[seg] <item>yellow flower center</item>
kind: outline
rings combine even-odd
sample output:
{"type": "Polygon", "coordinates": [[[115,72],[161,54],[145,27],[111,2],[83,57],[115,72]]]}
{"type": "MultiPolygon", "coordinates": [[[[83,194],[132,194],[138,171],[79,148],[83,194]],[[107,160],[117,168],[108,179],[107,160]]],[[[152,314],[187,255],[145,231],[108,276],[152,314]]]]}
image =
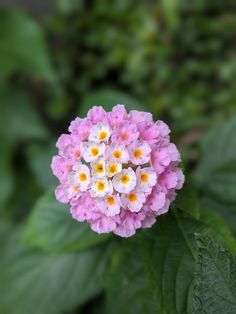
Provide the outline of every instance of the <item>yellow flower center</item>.
{"type": "Polygon", "coordinates": [[[130,179],[128,175],[123,175],[124,176],[121,176],[120,180],[125,186],[130,180],[130,179]]]}
{"type": "Polygon", "coordinates": [[[98,183],[97,181],[97,188],[99,191],[103,191],[105,189],[105,185],[104,182],[99,181],[98,183]]]}
{"type": "Polygon", "coordinates": [[[148,182],[149,176],[147,173],[142,173],[140,177],[141,177],[141,181],[145,183],[148,182]]]}
{"type": "Polygon", "coordinates": [[[85,180],[86,182],[87,177],[85,173],[80,173],[79,176],[80,181],[84,182],[85,180]]]}
{"type": "Polygon", "coordinates": [[[142,154],[142,150],[138,149],[134,151],[133,154],[135,158],[139,158],[142,157],[143,153],[142,154]]]}
{"type": "Polygon", "coordinates": [[[137,197],[135,193],[134,195],[133,193],[128,196],[130,197],[128,197],[130,202],[136,202],[137,201],[137,197]]]}
{"type": "Polygon", "coordinates": [[[112,174],[113,174],[117,173],[118,169],[116,164],[111,164],[109,168],[109,172],[112,174]]]}
{"type": "Polygon", "coordinates": [[[96,172],[99,173],[103,173],[104,172],[104,168],[103,164],[96,164],[96,172]]]}
{"type": "Polygon", "coordinates": [[[107,132],[106,131],[102,131],[99,136],[99,140],[102,140],[106,138],[107,136],[107,132]]]}
{"type": "Polygon", "coordinates": [[[99,151],[100,150],[96,147],[93,147],[91,150],[91,152],[92,156],[96,157],[98,155],[99,151]]]}
{"type": "Polygon", "coordinates": [[[74,186],[73,188],[74,192],[78,193],[77,192],[79,191],[79,187],[78,186],[74,186]]]}
{"type": "Polygon", "coordinates": [[[113,156],[116,158],[121,158],[122,154],[121,151],[117,150],[113,152],[113,156]]]}
{"type": "Polygon", "coordinates": [[[108,197],[107,199],[107,203],[111,206],[115,204],[115,201],[113,197],[108,197]]]}

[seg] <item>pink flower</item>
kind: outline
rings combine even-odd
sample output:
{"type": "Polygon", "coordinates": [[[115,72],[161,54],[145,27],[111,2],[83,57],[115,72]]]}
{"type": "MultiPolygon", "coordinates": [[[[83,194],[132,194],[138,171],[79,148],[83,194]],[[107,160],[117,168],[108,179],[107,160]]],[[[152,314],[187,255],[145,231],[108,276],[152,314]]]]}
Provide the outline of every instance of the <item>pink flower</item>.
{"type": "Polygon", "coordinates": [[[51,165],[52,170],[54,175],[59,179],[61,183],[65,182],[66,179],[69,172],[72,168],[72,166],[62,157],[58,155],[57,155],[53,157],[51,165]]]}
{"type": "Polygon", "coordinates": [[[148,112],[144,112],[135,110],[131,110],[129,114],[130,120],[136,123],[143,122],[150,123],[148,122],[153,122],[152,114],[148,112]]]}
{"type": "Polygon", "coordinates": [[[182,170],[176,166],[180,161],[180,155],[175,145],[170,143],[169,128],[163,121],[154,122],[150,113],[134,110],[128,113],[123,105],[117,105],[108,113],[100,106],[95,106],[89,110],[87,117],[83,119],[77,118],[70,123],[69,134],[62,134],[57,141],[58,155],[53,157],[51,167],[54,175],[58,177],[60,184],[55,190],[55,194],[58,201],[70,204],[70,212],[73,218],[80,222],[87,221],[95,232],[100,233],[112,232],[117,235],[127,237],[134,235],[137,229],[151,227],[156,221],[158,216],[167,212],[171,203],[176,198],[176,191],[182,187],[184,182],[184,176],[182,170]]]}
{"type": "Polygon", "coordinates": [[[102,106],[95,106],[91,109],[89,110],[87,116],[90,121],[94,124],[97,124],[99,122],[106,122],[107,118],[106,120],[107,114],[105,110],[104,110],[102,106]]]}
{"type": "Polygon", "coordinates": [[[158,140],[159,130],[157,124],[156,124],[152,122],[140,122],[138,125],[138,129],[140,136],[141,139],[148,142],[149,144],[153,144],[157,142],[158,140]]]}
{"type": "Polygon", "coordinates": [[[120,125],[119,128],[114,129],[111,139],[113,143],[121,143],[125,145],[128,145],[138,139],[139,135],[136,124],[135,124],[131,122],[125,122],[120,125]]]}
{"type": "Polygon", "coordinates": [[[87,118],[83,119],[77,117],[74,121],[72,121],[69,127],[69,132],[70,132],[75,135],[76,135],[77,139],[82,141],[87,139],[91,128],[92,127],[92,123],[87,118]]]}
{"type": "Polygon", "coordinates": [[[122,122],[122,121],[126,119],[127,115],[126,109],[125,109],[124,105],[116,105],[112,110],[111,112],[107,114],[108,121],[111,127],[114,128],[118,127],[122,122]]]}
{"type": "Polygon", "coordinates": [[[167,167],[172,164],[172,165],[176,165],[177,164],[181,161],[179,152],[174,144],[171,143],[166,146],[160,148],[158,147],[153,147],[151,155],[151,160],[152,166],[158,174],[161,174],[165,169],[167,167]]]}

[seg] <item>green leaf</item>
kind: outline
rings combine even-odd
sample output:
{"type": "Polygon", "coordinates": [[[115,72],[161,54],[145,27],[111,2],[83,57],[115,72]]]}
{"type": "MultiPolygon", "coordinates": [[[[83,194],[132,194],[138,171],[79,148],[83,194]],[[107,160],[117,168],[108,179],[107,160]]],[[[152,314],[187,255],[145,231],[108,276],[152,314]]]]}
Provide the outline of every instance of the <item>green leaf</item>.
{"type": "Polygon", "coordinates": [[[52,82],[55,78],[50,63],[44,35],[39,25],[28,15],[22,11],[14,8],[2,8],[0,11],[0,60],[1,74],[7,76],[17,71],[23,71],[26,73],[32,74],[46,79],[52,82]]]}
{"type": "Polygon", "coordinates": [[[43,139],[48,136],[48,132],[46,128],[43,124],[38,115],[38,114],[29,99],[25,93],[20,91],[1,84],[0,87],[0,113],[1,111],[0,120],[0,134],[3,134],[5,138],[12,142],[16,142],[18,140],[39,139],[43,139]]]}
{"type": "Polygon", "coordinates": [[[106,286],[107,292],[107,302],[108,312],[128,314],[159,313],[169,313],[174,314],[191,313],[192,309],[192,291],[193,277],[196,260],[196,245],[194,235],[196,233],[214,236],[218,240],[222,242],[222,239],[232,251],[236,252],[236,242],[226,225],[220,220],[215,219],[209,212],[208,215],[202,216],[202,220],[195,220],[191,216],[178,211],[173,212],[159,217],[157,223],[151,230],[140,232],[138,236],[126,242],[122,248],[114,255],[106,286]],[[116,300],[116,305],[114,308],[114,300],[116,300]]]}
{"type": "Polygon", "coordinates": [[[0,267],[0,312],[11,314],[43,314],[47,313],[54,314],[67,310],[84,303],[101,292],[104,285],[103,279],[106,271],[110,253],[108,247],[101,246],[85,251],[79,253],[59,255],[51,253],[47,253],[34,249],[21,246],[18,242],[20,236],[19,232],[12,232],[12,236],[7,238],[5,248],[1,254],[0,267]]]}
{"type": "Polygon", "coordinates": [[[0,199],[0,209],[2,209],[5,204],[10,196],[13,189],[13,183],[14,183],[12,170],[11,166],[12,152],[12,146],[6,139],[6,138],[1,136],[1,133],[0,135],[0,143],[1,141],[0,150],[0,168],[1,178],[0,199]]]}
{"type": "Polygon", "coordinates": [[[235,225],[236,217],[236,204],[228,204],[224,202],[221,202],[212,198],[208,197],[204,197],[202,198],[201,199],[201,207],[203,208],[207,208],[215,212],[225,219],[224,220],[229,224],[235,235],[236,233],[236,223],[235,225]]]}
{"type": "Polygon", "coordinates": [[[236,120],[234,117],[233,119],[215,127],[207,134],[202,143],[203,154],[197,169],[195,176],[195,180],[198,187],[202,190],[204,194],[208,193],[221,200],[229,203],[232,202],[236,202],[236,195],[235,191],[236,179],[236,137],[234,136],[236,132],[236,120]]]}
{"type": "Polygon", "coordinates": [[[50,166],[52,158],[56,153],[55,142],[51,142],[39,143],[33,143],[29,145],[26,149],[26,157],[28,162],[27,162],[36,178],[38,183],[43,189],[47,189],[52,186],[56,185],[57,181],[55,177],[52,173],[50,166]]]}
{"type": "Polygon", "coordinates": [[[236,257],[231,254],[208,237],[197,237],[198,257],[193,296],[193,306],[194,310],[193,313],[198,314],[206,313],[209,314],[223,314],[232,314],[236,313],[236,257]]]}
{"type": "Polygon", "coordinates": [[[178,194],[174,204],[175,204],[176,207],[188,213],[194,217],[194,218],[199,219],[200,215],[200,214],[199,210],[200,206],[196,191],[190,186],[186,185],[184,187],[178,194]]]}
{"type": "Polygon", "coordinates": [[[100,243],[108,239],[110,235],[100,235],[92,231],[86,222],[81,223],[73,219],[69,211],[68,206],[60,203],[56,200],[52,190],[50,191],[38,201],[28,219],[23,236],[23,240],[27,243],[45,250],[60,252],[70,252],[84,250],[100,243]]]}
{"type": "Polygon", "coordinates": [[[84,98],[78,112],[78,115],[82,117],[86,116],[86,115],[88,111],[92,106],[97,105],[102,105],[105,110],[107,111],[111,111],[113,106],[117,104],[123,104],[125,105],[127,110],[136,110],[147,111],[147,108],[139,103],[139,102],[130,96],[122,92],[110,89],[101,89],[89,94],[85,97],[84,98]]]}

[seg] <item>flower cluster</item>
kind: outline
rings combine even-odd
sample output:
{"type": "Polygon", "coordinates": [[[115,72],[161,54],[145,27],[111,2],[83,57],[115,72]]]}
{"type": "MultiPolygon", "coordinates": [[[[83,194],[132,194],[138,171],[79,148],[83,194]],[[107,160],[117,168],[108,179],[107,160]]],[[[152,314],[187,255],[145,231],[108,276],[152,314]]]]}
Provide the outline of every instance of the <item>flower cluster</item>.
{"type": "Polygon", "coordinates": [[[89,110],[86,118],[77,118],[71,122],[69,129],[70,133],[61,135],[56,144],[59,151],[58,155],[53,157],[51,168],[60,181],[60,185],[56,189],[56,198],[63,203],[69,203],[71,206],[70,210],[73,218],[79,221],[87,221],[93,230],[99,233],[113,232],[118,235],[125,237],[133,235],[137,229],[151,227],[156,220],[157,216],[168,211],[169,205],[175,199],[176,190],[182,187],[184,180],[184,176],[181,169],[176,167],[180,160],[180,155],[175,145],[171,143],[169,135],[170,131],[167,125],[161,121],[154,122],[151,114],[134,110],[128,113],[123,105],[116,105],[111,112],[107,112],[100,106],[95,106],[89,110]]]}

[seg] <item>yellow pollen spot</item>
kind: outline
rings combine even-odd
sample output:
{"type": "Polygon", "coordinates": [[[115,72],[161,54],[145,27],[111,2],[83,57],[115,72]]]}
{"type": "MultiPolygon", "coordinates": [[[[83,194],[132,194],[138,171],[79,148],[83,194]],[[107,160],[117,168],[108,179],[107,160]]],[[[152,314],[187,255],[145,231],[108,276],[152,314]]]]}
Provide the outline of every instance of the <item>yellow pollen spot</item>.
{"type": "Polygon", "coordinates": [[[101,173],[105,172],[104,171],[104,167],[103,164],[96,164],[96,172],[101,173]]]}
{"type": "Polygon", "coordinates": [[[138,149],[134,151],[133,154],[135,158],[139,158],[142,157],[143,154],[141,150],[139,149],[138,149]]]}
{"type": "Polygon", "coordinates": [[[86,181],[87,177],[85,173],[80,173],[79,176],[80,181],[86,181]]]}
{"type": "Polygon", "coordinates": [[[120,179],[121,182],[126,185],[130,180],[130,179],[128,175],[123,175],[120,179]]]}
{"type": "Polygon", "coordinates": [[[97,147],[93,147],[91,150],[92,157],[93,155],[94,157],[98,155],[99,151],[99,149],[97,147]]]}
{"type": "Polygon", "coordinates": [[[128,197],[130,202],[136,202],[137,201],[137,197],[136,194],[132,194],[134,193],[131,194],[130,193],[128,197]]]}
{"type": "Polygon", "coordinates": [[[105,185],[104,182],[99,181],[98,183],[97,181],[97,188],[99,191],[103,191],[105,189],[105,185]]]}
{"type": "Polygon", "coordinates": [[[121,151],[117,150],[113,152],[113,156],[116,158],[121,158],[122,154],[121,151]]]}
{"type": "Polygon", "coordinates": [[[128,140],[129,136],[127,133],[123,133],[121,136],[121,139],[125,141],[126,140],[128,140]]]}
{"type": "Polygon", "coordinates": [[[99,136],[99,140],[102,140],[106,138],[107,136],[107,132],[106,131],[102,131],[99,136]]]}
{"type": "Polygon", "coordinates": [[[142,173],[140,177],[141,177],[141,181],[144,182],[148,182],[149,176],[147,173],[142,173]]]}
{"type": "Polygon", "coordinates": [[[111,164],[109,168],[109,172],[112,174],[113,174],[117,173],[118,169],[117,170],[117,165],[115,164],[111,164]]]}
{"type": "Polygon", "coordinates": [[[78,193],[77,192],[79,191],[79,187],[78,186],[74,186],[73,188],[74,192],[78,193]]]}
{"type": "Polygon", "coordinates": [[[108,205],[113,206],[111,205],[115,205],[115,201],[113,197],[109,197],[105,200],[107,200],[108,205]]]}

